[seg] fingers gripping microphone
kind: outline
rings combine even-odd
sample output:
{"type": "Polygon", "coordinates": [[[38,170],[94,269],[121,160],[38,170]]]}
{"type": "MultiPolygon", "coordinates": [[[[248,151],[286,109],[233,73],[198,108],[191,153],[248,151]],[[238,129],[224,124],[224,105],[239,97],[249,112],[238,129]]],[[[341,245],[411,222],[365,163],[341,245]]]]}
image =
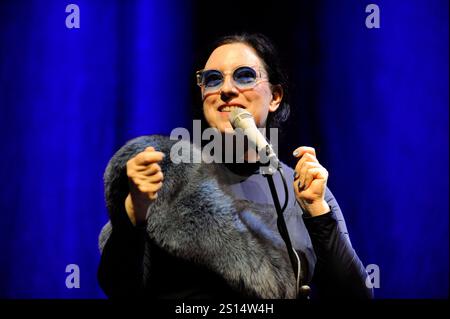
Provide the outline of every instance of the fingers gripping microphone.
{"type": "Polygon", "coordinates": [[[255,122],[252,115],[247,111],[241,108],[236,107],[231,110],[229,117],[230,122],[234,129],[240,128],[245,134],[248,138],[250,143],[257,147],[256,148],[261,157],[261,162],[265,163],[270,160],[271,169],[272,167],[275,171],[279,166],[279,161],[271,145],[267,141],[264,135],[260,132],[256,126],[255,122]]]}

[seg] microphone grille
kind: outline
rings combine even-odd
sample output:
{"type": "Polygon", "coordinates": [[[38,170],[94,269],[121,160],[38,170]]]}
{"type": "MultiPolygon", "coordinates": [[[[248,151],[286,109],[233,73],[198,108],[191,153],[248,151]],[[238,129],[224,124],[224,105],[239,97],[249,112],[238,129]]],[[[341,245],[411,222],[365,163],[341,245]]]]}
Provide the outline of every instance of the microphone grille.
{"type": "Polygon", "coordinates": [[[243,113],[241,113],[240,116],[241,119],[252,118],[253,118],[251,114],[247,112],[243,113]]]}
{"type": "Polygon", "coordinates": [[[245,119],[252,119],[253,121],[253,116],[247,111],[241,108],[235,108],[230,112],[229,119],[230,121],[233,127],[233,128],[240,127],[239,122],[245,119]]]}

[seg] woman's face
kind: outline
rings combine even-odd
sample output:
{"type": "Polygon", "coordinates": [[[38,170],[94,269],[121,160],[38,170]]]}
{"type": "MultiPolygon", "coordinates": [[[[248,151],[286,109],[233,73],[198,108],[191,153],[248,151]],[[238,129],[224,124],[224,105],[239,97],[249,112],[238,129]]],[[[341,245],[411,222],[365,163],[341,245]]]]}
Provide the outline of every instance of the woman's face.
{"type": "Polygon", "coordinates": [[[258,127],[264,127],[266,123],[267,117],[269,112],[273,112],[278,108],[282,98],[283,93],[280,86],[273,86],[267,81],[259,81],[253,89],[240,90],[234,86],[232,79],[232,73],[237,67],[244,66],[250,66],[261,70],[263,76],[267,79],[267,73],[261,60],[253,49],[247,45],[242,43],[233,43],[220,46],[213,51],[205,65],[205,69],[214,69],[226,74],[224,82],[221,88],[216,93],[209,93],[204,96],[203,105],[203,109],[204,115],[210,127],[216,128],[221,132],[232,128],[229,118],[229,108],[222,109],[228,105],[237,106],[245,109],[252,114],[258,127]]]}

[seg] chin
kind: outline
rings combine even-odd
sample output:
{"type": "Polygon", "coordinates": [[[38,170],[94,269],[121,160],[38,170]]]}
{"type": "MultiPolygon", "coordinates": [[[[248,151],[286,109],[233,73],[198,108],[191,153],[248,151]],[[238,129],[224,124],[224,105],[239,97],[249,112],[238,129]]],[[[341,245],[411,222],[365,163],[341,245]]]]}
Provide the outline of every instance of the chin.
{"type": "Polygon", "coordinates": [[[220,118],[216,120],[218,121],[212,121],[214,122],[210,123],[209,124],[211,128],[215,128],[222,133],[224,133],[226,129],[227,130],[233,130],[233,128],[228,120],[225,120],[221,118],[220,118]]]}
{"type": "Polygon", "coordinates": [[[233,128],[229,122],[227,123],[220,123],[217,127],[217,128],[221,133],[225,133],[228,132],[228,133],[233,131],[233,128]]]}

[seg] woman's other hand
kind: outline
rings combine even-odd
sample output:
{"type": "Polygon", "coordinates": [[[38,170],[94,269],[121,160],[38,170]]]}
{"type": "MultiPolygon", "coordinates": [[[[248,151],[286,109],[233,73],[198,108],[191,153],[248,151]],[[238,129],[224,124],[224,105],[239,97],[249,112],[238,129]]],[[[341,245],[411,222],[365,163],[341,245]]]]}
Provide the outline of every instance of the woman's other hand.
{"type": "Polygon", "coordinates": [[[326,186],[328,177],[328,171],[317,161],[315,149],[310,147],[303,146],[298,148],[294,151],[293,155],[299,159],[295,168],[294,182],[293,184],[297,200],[303,209],[312,216],[316,216],[324,214],[330,211],[330,208],[325,199],[326,186]]]}
{"type": "Polygon", "coordinates": [[[154,147],[147,147],[143,152],[139,153],[128,161],[126,165],[127,174],[129,182],[129,187],[130,191],[125,201],[125,209],[133,225],[140,225],[145,224],[148,206],[157,198],[158,192],[161,188],[163,184],[163,180],[164,176],[158,163],[164,158],[164,153],[155,150],[154,147]]]}

